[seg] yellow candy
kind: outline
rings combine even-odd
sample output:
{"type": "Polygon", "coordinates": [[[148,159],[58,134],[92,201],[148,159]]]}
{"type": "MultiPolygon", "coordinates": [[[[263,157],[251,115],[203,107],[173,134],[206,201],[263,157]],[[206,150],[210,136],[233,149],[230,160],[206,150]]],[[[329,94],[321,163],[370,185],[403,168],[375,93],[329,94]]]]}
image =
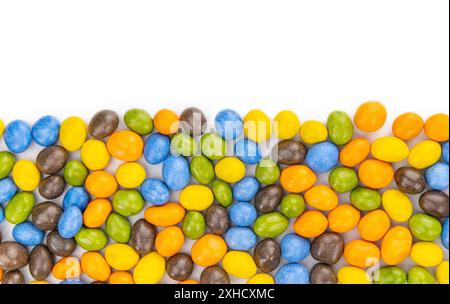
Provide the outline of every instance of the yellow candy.
{"type": "Polygon", "coordinates": [[[140,164],[135,162],[123,163],[125,164],[120,165],[116,172],[116,177],[117,181],[122,187],[130,189],[139,187],[144,181],[146,177],[146,171],[144,167],[140,164]]]}
{"type": "Polygon", "coordinates": [[[413,205],[409,197],[402,192],[398,190],[394,189],[390,189],[383,193],[382,198],[382,203],[384,209],[391,219],[397,222],[407,222],[412,215],[413,211],[413,205]]]}
{"type": "Polygon", "coordinates": [[[0,119],[0,137],[3,135],[5,127],[3,120],[0,119]]]}
{"type": "Polygon", "coordinates": [[[338,282],[341,284],[371,284],[371,280],[369,274],[364,271],[364,270],[357,267],[350,266],[346,266],[339,269],[337,276],[338,278],[338,282]]]}
{"type": "Polygon", "coordinates": [[[440,246],[432,242],[416,242],[412,247],[410,254],[411,259],[417,264],[424,267],[434,267],[438,265],[443,261],[444,255],[443,251],[440,246]]]}
{"type": "Polygon", "coordinates": [[[275,282],[272,276],[268,274],[264,273],[259,273],[250,278],[247,282],[247,284],[274,284],[275,282]]]}
{"type": "Polygon", "coordinates": [[[271,122],[269,118],[265,113],[260,110],[250,110],[244,118],[244,133],[246,137],[256,142],[263,142],[271,138],[271,122]]]}
{"type": "Polygon", "coordinates": [[[202,211],[206,209],[213,203],[214,199],[213,193],[210,188],[203,185],[189,185],[181,191],[179,196],[179,200],[181,204],[185,209],[189,210],[202,211]]]}
{"type": "Polygon", "coordinates": [[[50,284],[46,281],[30,281],[29,284],[35,284],[33,285],[44,284],[50,284]]]}
{"type": "Polygon", "coordinates": [[[77,117],[71,117],[63,121],[61,125],[60,134],[60,138],[61,144],[64,148],[70,152],[73,152],[79,150],[85,142],[87,135],[87,128],[85,122],[81,118],[77,117]]]}
{"type": "Polygon", "coordinates": [[[448,261],[444,261],[437,267],[436,272],[436,276],[439,283],[440,284],[449,284],[449,263],[448,261]]]}
{"type": "Polygon", "coordinates": [[[409,148],[406,143],[402,140],[396,137],[390,136],[382,137],[377,139],[372,143],[371,148],[371,152],[374,158],[384,161],[389,162],[398,162],[403,160],[407,158],[409,154],[409,148]]]}
{"type": "Polygon", "coordinates": [[[229,274],[239,278],[249,278],[255,275],[257,271],[256,265],[251,255],[246,252],[240,251],[229,251],[224,257],[222,263],[223,269],[229,274]]]}
{"type": "Polygon", "coordinates": [[[284,140],[293,138],[298,132],[300,127],[300,122],[296,114],[291,111],[286,110],[278,113],[274,120],[274,132],[277,136],[279,138],[284,140]]]}
{"type": "Polygon", "coordinates": [[[235,183],[242,179],[245,175],[246,169],[244,163],[235,157],[226,157],[218,162],[215,166],[215,172],[217,177],[228,183],[235,183]]]}
{"type": "Polygon", "coordinates": [[[15,163],[12,172],[12,177],[17,187],[24,191],[32,191],[36,189],[39,185],[41,179],[41,175],[38,169],[35,164],[31,161],[27,160],[20,160],[15,163]]]}
{"type": "Polygon", "coordinates": [[[419,143],[412,148],[409,155],[408,160],[409,164],[413,167],[419,169],[423,169],[428,167],[440,160],[441,154],[441,148],[440,144],[434,141],[428,140],[419,143]]]}
{"type": "Polygon", "coordinates": [[[93,171],[97,171],[105,169],[108,165],[110,161],[110,155],[106,147],[105,143],[99,140],[95,139],[90,139],[84,143],[81,152],[81,157],[82,161],[86,166],[89,169],[93,171]]]}
{"type": "Polygon", "coordinates": [[[122,270],[126,271],[132,268],[137,264],[139,260],[139,256],[136,252],[131,246],[124,244],[112,244],[107,246],[105,252],[105,258],[107,263],[113,268],[118,270],[122,270]]]}
{"type": "Polygon", "coordinates": [[[326,126],[322,123],[318,121],[316,121],[310,120],[312,121],[307,121],[302,124],[300,128],[300,136],[303,141],[308,144],[313,144],[321,142],[326,140],[328,136],[328,131],[326,126]]]}
{"type": "Polygon", "coordinates": [[[164,275],[166,262],[164,258],[156,252],[151,252],[145,256],[139,261],[134,270],[133,277],[136,284],[157,284],[161,280],[164,275]]]}

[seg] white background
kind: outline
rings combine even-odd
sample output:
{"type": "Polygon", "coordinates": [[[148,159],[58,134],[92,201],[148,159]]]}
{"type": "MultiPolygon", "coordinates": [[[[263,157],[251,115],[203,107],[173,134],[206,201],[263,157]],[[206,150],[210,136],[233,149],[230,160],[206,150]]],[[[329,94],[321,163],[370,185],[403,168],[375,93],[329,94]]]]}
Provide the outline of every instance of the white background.
{"type": "Polygon", "coordinates": [[[389,113],[388,121],[384,129],[385,135],[396,115],[406,111],[416,111],[425,118],[436,112],[448,112],[449,88],[449,0],[319,0],[315,1],[261,0],[120,1],[110,0],[49,1],[0,0],[0,118],[6,122],[20,118],[32,123],[43,115],[50,114],[62,118],[76,114],[88,120],[98,109],[109,108],[122,114],[130,107],[141,107],[153,114],[163,106],[181,112],[186,106],[198,106],[210,119],[222,108],[234,108],[244,115],[250,108],[261,108],[273,117],[281,109],[295,110],[302,121],[309,119],[325,120],[329,112],[336,109],[346,110],[352,115],[358,104],[367,100],[380,100],[387,106],[389,113]]]}

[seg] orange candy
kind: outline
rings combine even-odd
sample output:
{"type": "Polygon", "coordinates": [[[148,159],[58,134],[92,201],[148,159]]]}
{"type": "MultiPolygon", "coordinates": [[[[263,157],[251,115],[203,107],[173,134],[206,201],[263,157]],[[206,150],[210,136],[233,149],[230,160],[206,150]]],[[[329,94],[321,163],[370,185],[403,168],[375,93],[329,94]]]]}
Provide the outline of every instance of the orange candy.
{"type": "Polygon", "coordinates": [[[367,139],[363,138],[355,138],[348,143],[340,152],[340,161],[343,166],[350,167],[354,167],[366,159],[370,152],[371,145],[367,139]]]}
{"type": "Polygon", "coordinates": [[[329,187],[325,185],[318,185],[309,189],[304,195],[306,202],[311,206],[319,210],[325,211],[329,211],[333,209],[337,206],[338,202],[338,197],[336,193],[329,187]]]}
{"type": "Polygon", "coordinates": [[[82,255],[81,260],[81,268],[84,274],[97,281],[101,281],[103,282],[108,280],[110,276],[111,272],[111,268],[107,263],[105,259],[100,253],[96,252],[87,252],[82,255]]]}
{"type": "Polygon", "coordinates": [[[357,127],[359,129],[366,132],[372,132],[377,130],[381,128],[384,124],[387,116],[387,112],[384,106],[380,102],[371,101],[363,103],[359,106],[355,114],[354,119],[355,124],[357,127]]]}
{"type": "Polygon", "coordinates": [[[77,258],[73,257],[67,257],[60,259],[54,266],[52,272],[53,276],[57,279],[61,280],[78,278],[80,276],[81,272],[81,268],[80,263],[77,258]]]}
{"type": "Polygon", "coordinates": [[[329,226],[330,230],[337,233],[344,233],[349,231],[355,228],[358,224],[360,220],[360,211],[349,204],[344,204],[337,207],[328,214],[328,218],[329,226]]]}
{"type": "Polygon", "coordinates": [[[394,135],[404,140],[409,140],[415,137],[422,131],[424,124],[423,119],[416,113],[409,112],[399,115],[394,121],[392,127],[392,131],[394,135]]]}
{"type": "Polygon", "coordinates": [[[190,284],[199,284],[199,282],[195,280],[186,280],[179,283],[180,284],[187,284],[185,285],[190,284]]]}
{"type": "Polygon", "coordinates": [[[111,155],[115,158],[124,161],[129,162],[133,162],[139,160],[142,156],[144,145],[143,139],[137,133],[127,130],[123,130],[121,131],[117,131],[111,135],[107,143],[107,148],[111,155]]]}
{"type": "Polygon", "coordinates": [[[425,123],[424,130],[426,135],[431,139],[435,141],[442,142],[449,140],[449,116],[446,114],[435,114],[428,118],[425,123]]]}
{"type": "Polygon", "coordinates": [[[182,231],[179,227],[175,226],[171,226],[164,229],[159,232],[156,237],[155,242],[155,247],[157,251],[161,256],[165,257],[169,257],[174,255],[180,251],[183,246],[184,242],[184,235],[182,231]]]}
{"type": "Polygon", "coordinates": [[[110,277],[109,278],[109,283],[112,284],[134,284],[133,276],[128,272],[124,271],[119,271],[112,273],[110,277]]]}
{"type": "Polygon", "coordinates": [[[3,275],[4,272],[2,268],[0,268],[0,283],[2,281],[3,275]]]}
{"type": "Polygon", "coordinates": [[[194,262],[202,267],[206,267],[214,265],[220,262],[226,253],[227,251],[227,246],[223,238],[217,235],[213,234],[206,234],[194,243],[191,249],[191,256],[194,262]]]}
{"type": "Polygon", "coordinates": [[[306,166],[302,165],[292,165],[294,166],[289,166],[284,169],[283,170],[280,177],[280,182],[283,188],[287,191],[293,193],[298,193],[303,192],[307,190],[313,186],[316,181],[316,176],[312,170],[306,166]]]}
{"type": "Polygon", "coordinates": [[[294,224],[294,231],[299,235],[306,238],[313,238],[318,236],[322,234],[327,228],[328,224],[328,220],[322,212],[311,210],[312,211],[307,211],[298,217],[294,224]]]}
{"type": "Polygon", "coordinates": [[[344,251],[343,255],[348,264],[362,268],[370,267],[379,263],[380,257],[380,251],[378,247],[374,244],[363,240],[353,240],[346,245],[344,251]]]}
{"type": "Polygon", "coordinates": [[[361,182],[368,187],[375,189],[379,189],[388,186],[392,181],[394,177],[394,170],[391,165],[385,162],[372,159],[370,159],[363,162],[360,167],[358,171],[358,175],[361,182]]]}
{"type": "Polygon", "coordinates": [[[117,190],[118,186],[117,182],[115,178],[111,173],[104,171],[97,171],[90,174],[87,178],[85,184],[86,190],[93,196],[97,198],[106,198],[112,196],[117,190]]]}
{"type": "Polygon", "coordinates": [[[360,221],[358,226],[359,232],[361,236],[364,240],[374,242],[380,240],[386,233],[390,227],[390,221],[389,217],[385,211],[381,210],[374,210],[374,211],[367,213],[360,221]]]}
{"type": "Polygon", "coordinates": [[[384,237],[381,244],[381,255],[384,262],[389,265],[397,265],[401,263],[409,256],[411,249],[413,241],[413,237],[408,228],[400,226],[396,226],[388,231],[384,237]]]}
{"type": "Polygon", "coordinates": [[[106,221],[108,217],[112,210],[112,205],[109,200],[105,199],[97,199],[90,202],[87,206],[83,214],[83,221],[85,226],[89,228],[98,228],[102,226],[106,221]]]}
{"type": "Polygon", "coordinates": [[[150,223],[156,226],[160,226],[164,227],[173,226],[177,224],[183,220],[185,214],[185,210],[180,204],[171,202],[166,204],[162,206],[154,206],[147,208],[144,214],[145,219],[150,223]]]}
{"type": "Polygon", "coordinates": [[[154,119],[154,125],[157,131],[165,135],[169,135],[173,134],[177,132],[179,128],[179,116],[174,112],[170,110],[166,109],[162,109],[155,114],[154,119]]]}

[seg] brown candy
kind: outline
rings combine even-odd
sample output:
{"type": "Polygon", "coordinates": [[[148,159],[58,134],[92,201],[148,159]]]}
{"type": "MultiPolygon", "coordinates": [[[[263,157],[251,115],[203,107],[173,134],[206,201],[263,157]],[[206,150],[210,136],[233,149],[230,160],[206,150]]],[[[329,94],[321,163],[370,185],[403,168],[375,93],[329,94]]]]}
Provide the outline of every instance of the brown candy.
{"type": "Polygon", "coordinates": [[[271,185],[263,188],[259,191],[255,197],[254,202],[257,211],[261,213],[266,213],[273,212],[279,205],[282,199],[283,193],[282,188],[278,185],[271,185]]]}
{"type": "Polygon", "coordinates": [[[183,131],[190,134],[192,136],[198,136],[202,135],[205,131],[207,126],[207,121],[205,116],[202,111],[197,108],[193,107],[189,107],[182,112],[180,116],[180,126],[183,131]]]}
{"type": "Polygon", "coordinates": [[[411,194],[417,194],[421,193],[425,190],[426,184],[425,179],[420,170],[410,167],[402,167],[397,169],[395,173],[395,182],[399,190],[406,193],[411,194]]]}
{"type": "Polygon", "coordinates": [[[77,246],[76,242],[73,238],[67,239],[63,238],[59,233],[57,230],[54,230],[48,234],[46,239],[48,248],[52,253],[58,256],[65,257],[71,256],[71,255],[75,250],[77,246]]]}
{"type": "Polygon", "coordinates": [[[113,134],[116,129],[118,128],[120,120],[118,115],[114,111],[108,110],[104,110],[95,114],[91,120],[89,124],[89,133],[95,138],[99,139],[103,139],[113,134]]]}
{"type": "Polygon", "coordinates": [[[131,245],[139,254],[144,255],[152,251],[154,245],[157,232],[155,226],[149,223],[144,219],[139,219],[133,226],[131,236],[131,245]]]}
{"type": "Polygon", "coordinates": [[[419,204],[422,210],[423,210],[428,214],[438,219],[448,217],[449,215],[449,196],[443,192],[436,190],[431,190],[422,194],[419,199],[419,204]]]}
{"type": "Polygon", "coordinates": [[[51,274],[53,267],[54,263],[54,259],[53,255],[49,250],[47,246],[43,245],[39,245],[34,247],[30,254],[29,263],[29,267],[30,273],[37,281],[44,280],[51,274]]]}
{"type": "Polygon", "coordinates": [[[302,143],[298,141],[292,140],[283,140],[276,145],[273,149],[272,153],[273,159],[277,159],[279,164],[287,165],[291,165],[300,164],[305,158],[307,151],[306,146],[302,143]]]}
{"type": "Polygon", "coordinates": [[[344,241],[343,237],[339,234],[332,232],[326,232],[314,240],[311,245],[311,256],[315,259],[319,261],[329,265],[333,265],[337,263],[340,259],[343,253],[344,249],[344,241]]]}
{"type": "Polygon", "coordinates": [[[192,259],[189,254],[182,253],[178,253],[173,256],[169,258],[166,265],[166,269],[168,276],[174,280],[181,281],[187,280],[191,276],[193,269],[194,265],[192,259]]]}
{"type": "Polygon", "coordinates": [[[254,252],[254,260],[257,266],[261,271],[266,273],[271,272],[277,268],[280,263],[281,255],[281,249],[279,245],[275,240],[271,239],[264,239],[256,245],[254,252]]]}
{"type": "Polygon", "coordinates": [[[36,205],[33,210],[31,215],[32,223],[38,228],[45,231],[48,231],[56,229],[59,219],[63,211],[61,207],[56,204],[52,202],[43,202],[43,203],[36,205]]]}
{"type": "Polygon", "coordinates": [[[15,271],[10,271],[5,274],[2,281],[2,284],[25,284],[25,280],[23,274],[18,270],[13,270],[15,271]]]}
{"type": "Polygon", "coordinates": [[[10,271],[18,269],[23,267],[28,264],[29,256],[26,247],[16,242],[11,241],[7,241],[0,244],[0,268],[6,271],[10,271]]]}
{"type": "Polygon", "coordinates": [[[54,145],[56,146],[50,146],[42,150],[38,155],[36,160],[36,164],[40,172],[45,174],[52,175],[57,173],[61,171],[64,167],[68,159],[68,152],[64,148],[54,145]]]}
{"type": "Polygon", "coordinates": [[[200,281],[201,284],[230,284],[230,280],[228,275],[223,269],[218,266],[210,266],[206,268],[202,272],[201,276],[200,281]]]}
{"type": "Polygon", "coordinates": [[[39,187],[39,191],[40,195],[46,199],[53,199],[57,198],[63,194],[66,184],[64,178],[58,175],[52,175],[47,177],[41,181],[39,187]]]}
{"type": "Polygon", "coordinates": [[[230,225],[230,220],[229,218],[227,209],[221,206],[217,205],[213,205],[207,210],[205,219],[207,227],[209,228],[211,232],[220,235],[224,234],[229,229],[230,225]]]}
{"type": "Polygon", "coordinates": [[[328,265],[322,263],[318,263],[320,264],[317,264],[311,269],[310,274],[310,283],[313,284],[337,284],[338,282],[337,276],[332,268],[328,265]]]}

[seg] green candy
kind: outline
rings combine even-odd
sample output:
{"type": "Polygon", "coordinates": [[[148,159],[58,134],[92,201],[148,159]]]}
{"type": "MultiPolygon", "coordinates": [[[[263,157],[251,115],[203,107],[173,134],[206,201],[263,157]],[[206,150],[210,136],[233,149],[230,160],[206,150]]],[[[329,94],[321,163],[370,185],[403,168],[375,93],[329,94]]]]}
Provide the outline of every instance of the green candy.
{"type": "Polygon", "coordinates": [[[153,122],[152,118],[149,113],[144,110],[140,109],[130,109],[125,113],[124,117],[124,121],[127,127],[131,130],[141,135],[147,135],[151,133],[153,129],[153,122]]]}
{"type": "Polygon", "coordinates": [[[433,284],[437,283],[433,275],[426,269],[424,267],[416,266],[417,267],[412,267],[408,272],[407,276],[407,280],[408,284],[433,284]]]}
{"type": "Polygon", "coordinates": [[[88,170],[83,163],[77,160],[70,160],[66,165],[63,172],[66,183],[74,187],[82,186],[84,183],[89,173],[88,170]]]}
{"type": "Polygon", "coordinates": [[[405,284],[407,279],[406,273],[399,267],[397,266],[385,266],[387,267],[382,267],[378,270],[375,271],[374,276],[374,281],[373,279],[374,284],[405,284]]]}
{"type": "Polygon", "coordinates": [[[198,151],[198,147],[197,143],[194,138],[184,133],[179,133],[175,135],[174,135],[171,140],[171,150],[173,154],[177,155],[181,155],[186,157],[195,155],[198,151]]]}
{"type": "Polygon", "coordinates": [[[200,212],[196,211],[191,211],[186,214],[182,224],[182,230],[186,237],[193,240],[200,238],[204,233],[205,231],[205,219],[204,217],[200,212]]]}
{"type": "Polygon", "coordinates": [[[118,243],[126,243],[129,241],[131,233],[131,228],[130,224],[126,218],[116,213],[112,213],[108,218],[105,225],[105,230],[109,237],[118,243]]]}
{"type": "Polygon", "coordinates": [[[347,143],[352,139],[353,133],[353,126],[352,121],[348,114],[342,111],[333,111],[328,117],[327,124],[329,136],[330,140],[337,145],[343,145],[347,143]]]}
{"type": "Polygon", "coordinates": [[[7,177],[10,173],[14,165],[16,160],[15,156],[11,153],[7,151],[4,151],[0,152],[0,179],[7,177]]]}
{"type": "Polygon", "coordinates": [[[261,216],[257,218],[254,224],[254,231],[257,236],[264,238],[274,238],[278,236],[284,232],[288,228],[289,223],[288,219],[279,212],[273,212],[261,216]]]}
{"type": "Polygon", "coordinates": [[[83,228],[75,235],[75,239],[78,245],[82,248],[89,251],[98,251],[104,248],[108,242],[108,238],[104,231],[97,229],[83,228]]]}
{"type": "Polygon", "coordinates": [[[265,159],[260,162],[257,166],[255,170],[255,176],[258,181],[262,184],[267,185],[271,185],[277,182],[280,176],[280,171],[279,167],[273,160],[269,159],[265,159]]]}
{"type": "Polygon", "coordinates": [[[143,198],[139,191],[133,190],[120,190],[115,193],[113,198],[112,203],[114,210],[121,215],[127,217],[136,215],[141,212],[143,208],[145,203],[143,198]]]}
{"type": "Polygon", "coordinates": [[[215,198],[218,203],[224,207],[228,207],[232,204],[233,200],[233,196],[231,187],[226,183],[220,180],[216,180],[211,184],[211,188],[213,192],[215,198]]]}
{"type": "Polygon", "coordinates": [[[198,156],[196,156],[192,158],[190,165],[190,171],[193,178],[197,180],[199,183],[204,184],[208,184],[212,182],[215,176],[213,163],[206,157],[202,155],[198,156]]]}
{"type": "Polygon", "coordinates": [[[207,133],[202,136],[200,146],[201,144],[201,151],[203,155],[212,160],[219,160],[225,157],[226,153],[226,143],[224,139],[220,136],[218,134],[212,133],[207,133]]]}
{"type": "Polygon", "coordinates": [[[381,204],[381,196],[379,192],[375,190],[367,188],[358,187],[351,192],[350,197],[351,204],[361,211],[371,211],[379,208],[381,204]]]}
{"type": "Polygon", "coordinates": [[[433,217],[423,213],[419,213],[412,216],[409,221],[409,228],[412,234],[418,239],[422,241],[433,241],[439,237],[440,237],[442,230],[442,225],[438,220],[433,217]]]}
{"type": "Polygon", "coordinates": [[[355,170],[345,167],[337,167],[330,172],[329,179],[329,183],[332,188],[336,191],[340,193],[345,193],[350,191],[357,187],[359,180],[355,170]]]}
{"type": "Polygon", "coordinates": [[[19,224],[25,222],[31,213],[35,204],[35,197],[33,193],[27,192],[20,192],[13,197],[7,205],[5,209],[5,219],[12,224],[19,224]]]}
{"type": "Polygon", "coordinates": [[[304,199],[301,195],[295,194],[289,194],[285,196],[284,196],[281,202],[280,206],[280,210],[282,214],[289,218],[295,218],[299,216],[304,212],[305,208],[305,203],[304,199]]]}

